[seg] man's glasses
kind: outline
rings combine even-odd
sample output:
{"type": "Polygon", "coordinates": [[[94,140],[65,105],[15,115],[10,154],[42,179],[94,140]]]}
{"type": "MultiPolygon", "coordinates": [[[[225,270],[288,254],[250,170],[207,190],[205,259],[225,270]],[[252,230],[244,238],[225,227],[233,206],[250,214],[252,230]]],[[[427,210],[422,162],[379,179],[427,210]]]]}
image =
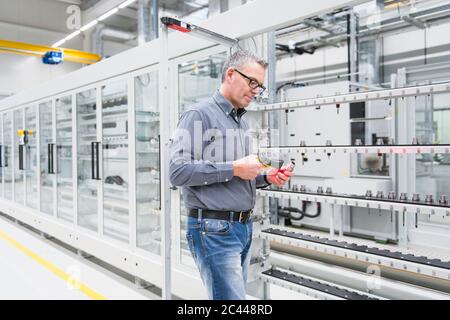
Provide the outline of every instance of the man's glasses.
{"type": "Polygon", "coordinates": [[[236,69],[233,69],[243,77],[246,78],[249,82],[248,84],[250,88],[254,89],[259,88],[259,94],[262,94],[266,89],[266,87],[260,84],[259,83],[257,80],[248,76],[236,69]]]}

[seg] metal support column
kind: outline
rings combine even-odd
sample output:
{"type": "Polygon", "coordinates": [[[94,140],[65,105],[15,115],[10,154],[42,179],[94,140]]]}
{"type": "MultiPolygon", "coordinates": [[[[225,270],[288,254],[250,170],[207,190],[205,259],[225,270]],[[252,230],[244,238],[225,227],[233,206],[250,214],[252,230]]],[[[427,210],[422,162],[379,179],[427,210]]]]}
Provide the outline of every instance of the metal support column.
{"type": "MultiPolygon", "coordinates": [[[[351,83],[356,83],[359,81],[358,72],[358,36],[357,38],[358,30],[358,26],[359,22],[358,17],[355,12],[351,12],[348,16],[347,26],[348,30],[348,39],[347,43],[348,47],[348,71],[350,75],[349,79],[351,83]]],[[[349,91],[353,91],[351,87],[349,91]]]]}
{"type": "MultiPolygon", "coordinates": [[[[160,152],[161,156],[160,168],[161,172],[161,205],[162,224],[161,229],[163,233],[162,242],[163,273],[164,279],[162,290],[162,299],[167,300],[171,299],[171,219],[170,196],[170,190],[168,180],[169,143],[170,137],[169,126],[161,126],[160,136],[161,146],[160,152]]],[[[168,29],[166,25],[162,23],[160,36],[161,46],[161,57],[159,65],[159,105],[164,107],[160,108],[160,122],[166,124],[170,123],[170,111],[169,80],[169,70],[168,29]]]]}
{"type": "MultiPolygon", "coordinates": [[[[395,143],[399,143],[398,126],[398,118],[399,98],[394,98],[391,102],[391,111],[392,119],[390,127],[391,137],[395,143]]],[[[392,191],[394,191],[396,195],[399,195],[398,180],[398,164],[399,159],[398,156],[390,156],[390,177],[393,185],[392,191]]],[[[399,212],[392,209],[391,208],[392,234],[391,238],[398,241],[399,239],[400,224],[399,217],[399,212]]],[[[397,88],[397,74],[391,74],[390,78],[391,88],[397,88]]]]}
{"type": "MultiPolygon", "coordinates": [[[[397,122],[398,143],[410,144],[415,136],[415,105],[416,97],[410,97],[402,99],[398,99],[397,122]]],[[[398,193],[406,193],[409,199],[415,191],[416,165],[415,161],[416,155],[412,154],[398,155],[397,178],[398,178],[397,183],[398,193]]],[[[403,247],[408,247],[408,231],[414,221],[411,217],[415,214],[405,211],[401,213],[401,222],[399,225],[399,244],[403,247]]],[[[407,83],[405,67],[398,71],[397,82],[397,88],[405,87],[407,83]]]]}
{"type": "MultiPolygon", "coordinates": [[[[267,50],[268,72],[267,78],[268,96],[268,102],[272,103],[276,102],[276,46],[275,31],[267,32],[267,50]]],[[[269,211],[269,213],[272,206],[278,208],[278,199],[267,200],[269,199],[264,199],[265,204],[264,209],[269,211]]],[[[270,286],[266,281],[263,286],[263,299],[270,299],[270,286]]],[[[263,114],[263,129],[269,130],[269,115],[266,111],[263,114]]],[[[269,241],[263,239],[263,253],[268,255],[270,248],[269,241]]],[[[267,217],[270,221],[270,215],[271,214],[267,214],[267,217]]],[[[272,138],[269,132],[270,143],[272,138]]]]}

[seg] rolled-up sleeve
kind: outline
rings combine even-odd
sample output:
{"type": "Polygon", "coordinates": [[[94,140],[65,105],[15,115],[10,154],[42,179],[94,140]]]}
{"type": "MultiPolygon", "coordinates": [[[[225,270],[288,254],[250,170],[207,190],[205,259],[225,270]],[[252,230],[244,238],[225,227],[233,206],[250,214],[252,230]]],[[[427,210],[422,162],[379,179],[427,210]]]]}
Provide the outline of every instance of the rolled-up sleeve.
{"type": "Polygon", "coordinates": [[[204,121],[199,111],[191,110],[184,113],[179,122],[176,132],[171,140],[170,151],[169,176],[171,184],[175,186],[199,186],[227,182],[233,178],[233,167],[232,162],[213,162],[202,159],[202,155],[205,144],[203,140],[203,134],[206,130],[203,126],[204,121]]]}
{"type": "Polygon", "coordinates": [[[261,174],[256,177],[256,188],[258,188],[258,189],[267,187],[272,183],[269,183],[267,179],[267,175],[265,174],[261,174]]]}

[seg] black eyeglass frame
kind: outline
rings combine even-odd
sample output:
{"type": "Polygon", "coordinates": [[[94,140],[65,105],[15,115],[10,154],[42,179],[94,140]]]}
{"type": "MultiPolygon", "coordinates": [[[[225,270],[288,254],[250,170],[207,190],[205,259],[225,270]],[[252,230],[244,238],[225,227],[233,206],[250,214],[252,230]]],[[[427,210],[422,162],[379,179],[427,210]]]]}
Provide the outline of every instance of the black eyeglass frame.
{"type": "Polygon", "coordinates": [[[257,80],[246,75],[237,69],[235,68],[233,69],[243,77],[247,79],[249,82],[248,84],[250,88],[254,89],[259,88],[260,90],[259,94],[262,94],[266,89],[266,87],[260,84],[259,83],[257,80]],[[252,85],[252,82],[256,83],[256,85],[252,85]]]}

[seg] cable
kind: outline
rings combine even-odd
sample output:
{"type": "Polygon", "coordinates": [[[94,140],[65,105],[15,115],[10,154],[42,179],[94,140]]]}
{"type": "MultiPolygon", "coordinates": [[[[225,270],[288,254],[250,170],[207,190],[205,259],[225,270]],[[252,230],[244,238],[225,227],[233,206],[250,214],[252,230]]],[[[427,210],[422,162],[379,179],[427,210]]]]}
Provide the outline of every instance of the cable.
{"type": "Polygon", "coordinates": [[[295,88],[301,87],[305,87],[306,85],[306,84],[302,82],[298,82],[292,81],[283,84],[278,87],[277,87],[276,91],[277,95],[281,89],[287,86],[291,86],[295,88]]]}
{"type": "Polygon", "coordinates": [[[302,201],[302,210],[299,209],[294,207],[286,207],[280,206],[278,207],[279,211],[278,214],[282,216],[283,217],[298,221],[299,220],[303,219],[305,217],[312,218],[316,218],[320,216],[321,214],[321,205],[318,201],[316,204],[317,209],[315,214],[310,214],[306,213],[306,208],[310,201],[302,201]],[[293,216],[292,213],[296,213],[300,215],[298,216],[293,216]]]}
{"type": "Polygon", "coordinates": [[[297,42],[294,46],[295,47],[291,47],[288,45],[281,44],[277,43],[276,45],[276,49],[282,51],[286,52],[290,54],[294,53],[300,55],[306,53],[311,55],[314,54],[317,48],[318,47],[312,46],[308,49],[299,45],[297,42]]]}
{"type": "Polygon", "coordinates": [[[284,211],[282,210],[278,212],[278,215],[285,218],[296,221],[302,220],[304,217],[304,215],[300,215],[297,217],[292,215],[292,213],[288,211],[284,211]]]}
{"type": "Polygon", "coordinates": [[[140,82],[142,86],[147,87],[150,83],[150,77],[149,73],[147,73],[143,75],[137,77],[138,81],[140,82]],[[146,80],[144,81],[143,79],[145,76],[146,80]]]}
{"type": "Polygon", "coordinates": [[[304,215],[309,218],[315,218],[320,216],[321,214],[321,203],[317,202],[316,205],[316,214],[314,214],[312,215],[305,212],[304,215]]]}
{"type": "Polygon", "coordinates": [[[252,40],[255,47],[254,53],[255,52],[259,51],[257,50],[258,48],[257,44],[254,38],[254,37],[249,38],[252,40]]]}

